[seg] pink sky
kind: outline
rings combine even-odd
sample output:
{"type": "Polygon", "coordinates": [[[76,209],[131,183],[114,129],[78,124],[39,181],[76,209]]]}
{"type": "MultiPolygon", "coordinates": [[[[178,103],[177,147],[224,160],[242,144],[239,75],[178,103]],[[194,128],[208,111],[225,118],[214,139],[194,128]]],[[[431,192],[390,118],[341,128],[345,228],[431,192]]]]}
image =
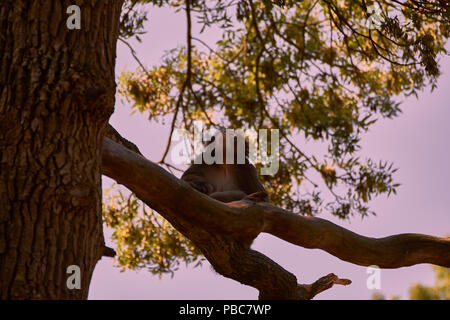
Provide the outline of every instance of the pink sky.
{"type": "MultiPolygon", "coordinates": [[[[372,201],[372,207],[379,216],[363,219],[356,217],[349,222],[341,221],[326,213],[321,216],[360,234],[375,237],[381,237],[393,234],[414,232],[442,236],[450,233],[450,192],[448,185],[450,178],[450,140],[450,57],[441,60],[443,74],[438,83],[438,87],[432,94],[428,90],[419,95],[419,99],[407,98],[402,105],[404,113],[397,119],[379,121],[362,140],[362,156],[391,161],[400,169],[394,179],[402,184],[397,195],[388,199],[381,197],[372,201]]],[[[174,277],[165,276],[160,279],[145,270],[120,272],[110,258],[104,258],[97,264],[90,288],[89,299],[257,299],[257,290],[221,276],[214,272],[207,262],[200,268],[181,267],[174,277]]],[[[351,279],[353,283],[347,287],[337,286],[318,295],[315,299],[370,299],[374,291],[367,289],[366,284],[367,277],[366,268],[342,261],[321,250],[311,250],[292,245],[272,236],[264,234],[256,239],[252,247],[265,254],[297,276],[299,283],[310,283],[331,272],[343,278],[351,279]]],[[[149,22],[146,26],[147,33],[143,38],[143,44],[132,43],[142,61],[148,66],[159,62],[165,50],[185,43],[185,22],[183,14],[176,14],[166,9],[151,9],[149,22]]],[[[160,160],[168,135],[168,127],[148,121],[144,115],[131,115],[129,105],[118,100],[115,111],[110,122],[126,137],[137,144],[149,160],[160,160]]],[[[381,271],[381,291],[388,296],[399,295],[405,300],[410,285],[416,282],[431,285],[434,279],[431,264],[381,271]]],[[[136,69],[137,65],[126,47],[119,42],[116,72],[136,69]]],[[[210,31],[203,39],[212,40],[217,35],[210,31]]],[[[108,244],[113,245],[109,238],[110,230],[105,230],[108,244]]],[[[112,181],[104,176],[104,184],[109,185],[112,181]]]]}

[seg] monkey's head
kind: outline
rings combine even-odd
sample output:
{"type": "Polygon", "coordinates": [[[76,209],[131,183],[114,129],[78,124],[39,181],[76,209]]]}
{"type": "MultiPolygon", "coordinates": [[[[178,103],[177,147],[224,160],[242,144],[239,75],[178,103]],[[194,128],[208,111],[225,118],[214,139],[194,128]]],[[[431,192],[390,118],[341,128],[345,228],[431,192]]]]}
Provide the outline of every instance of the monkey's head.
{"type": "Polygon", "coordinates": [[[207,151],[209,149],[212,157],[216,157],[220,160],[220,156],[217,151],[222,150],[222,157],[223,163],[228,164],[240,164],[249,163],[248,156],[249,158],[249,143],[247,139],[241,134],[236,133],[232,130],[220,129],[211,139],[205,146],[207,151]]]}

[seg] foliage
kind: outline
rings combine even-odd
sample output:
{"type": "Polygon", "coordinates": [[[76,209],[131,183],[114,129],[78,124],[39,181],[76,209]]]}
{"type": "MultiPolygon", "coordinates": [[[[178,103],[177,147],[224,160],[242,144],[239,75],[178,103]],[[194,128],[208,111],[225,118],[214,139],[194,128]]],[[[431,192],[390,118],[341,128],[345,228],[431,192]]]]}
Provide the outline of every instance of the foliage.
{"type": "Polygon", "coordinates": [[[450,300],[450,268],[446,268],[438,266],[434,266],[435,276],[435,282],[434,286],[425,286],[421,284],[417,283],[410,287],[409,291],[410,299],[413,300],[450,300]]]}
{"type": "Polygon", "coordinates": [[[105,192],[104,206],[103,211],[104,221],[107,226],[114,229],[112,237],[116,244],[116,249],[118,256],[118,264],[122,267],[122,271],[126,269],[135,269],[146,268],[154,274],[160,275],[167,273],[173,274],[177,270],[180,263],[185,261],[186,265],[193,262],[196,266],[200,265],[203,259],[197,249],[165,220],[138,200],[134,194],[124,195],[121,190],[111,193],[105,192]]]}
{"type": "MultiPolygon", "coordinates": [[[[386,300],[386,297],[380,292],[374,292],[372,296],[372,300],[386,300]]],[[[401,298],[398,296],[393,296],[392,295],[391,300],[398,300],[401,298]]]]}
{"type": "Polygon", "coordinates": [[[203,120],[211,126],[222,126],[234,128],[276,128],[280,130],[280,169],[276,175],[262,177],[274,204],[305,215],[315,215],[325,210],[343,219],[356,215],[366,216],[372,213],[368,203],[374,196],[395,194],[399,184],[392,179],[396,170],[390,162],[359,158],[360,138],[379,118],[393,119],[401,113],[400,102],[405,96],[416,95],[427,86],[435,87],[439,72],[438,57],[446,54],[445,44],[450,32],[450,9],[447,1],[379,1],[381,25],[374,29],[367,27],[370,17],[369,8],[373,3],[356,0],[320,0],[288,1],[282,6],[272,1],[147,0],[127,2],[126,8],[131,8],[129,14],[123,13],[121,38],[138,37],[142,33],[147,11],[138,11],[137,5],[150,4],[157,7],[169,7],[186,13],[188,24],[187,46],[170,49],[160,64],[146,68],[140,62],[140,68],[132,72],[124,72],[119,78],[119,92],[131,102],[134,110],[147,114],[150,120],[156,121],[173,114],[173,127],[191,130],[193,120],[203,120]],[[207,44],[201,38],[204,31],[213,28],[221,30],[221,36],[215,44],[207,44]],[[307,150],[311,142],[325,145],[327,151],[322,154],[309,154],[307,150]],[[201,27],[201,33],[193,35],[189,27],[193,16],[201,27]],[[303,143],[296,143],[298,136],[303,143]]]}
{"type": "Polygon", "coordinates": [[[122,39],[127,39],[135,36],[138,41],[141,41],[140,35],[145,34],[144,28],[144,24],[147,19],[147,12],[143,9],[142,4],[147,1],[132,0],[126,1],[122,10],[121,18],[120,22],[119,37],[122,39]]]}

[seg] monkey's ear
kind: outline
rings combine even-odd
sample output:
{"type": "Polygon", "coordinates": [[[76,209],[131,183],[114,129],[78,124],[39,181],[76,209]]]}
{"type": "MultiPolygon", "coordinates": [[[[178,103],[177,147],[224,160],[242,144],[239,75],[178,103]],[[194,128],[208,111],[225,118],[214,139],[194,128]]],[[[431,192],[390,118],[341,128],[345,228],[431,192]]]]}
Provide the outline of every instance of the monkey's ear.
{"type": "Polygon", "coordinates": [[[263,191],[258,191],[246,196],[244,199],[250,200],[256,202],[269,202],[269,197],[267,192],[263,191]]]}

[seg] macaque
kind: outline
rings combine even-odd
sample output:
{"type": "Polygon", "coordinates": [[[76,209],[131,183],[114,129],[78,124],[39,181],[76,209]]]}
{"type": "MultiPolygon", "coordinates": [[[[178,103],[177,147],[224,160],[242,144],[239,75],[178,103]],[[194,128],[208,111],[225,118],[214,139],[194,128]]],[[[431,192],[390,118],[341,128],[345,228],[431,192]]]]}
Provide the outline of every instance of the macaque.
{"type": "MultiPolygon", "coordinates": [[[[206,150],[200,155],[202,159],[201,163],[193,163],[183,174],[181,179],[187,182],[195,189],[217,200],[225,203],[235,201],[241,200],[252,194],[256,194],[256,201],[266,202],[270,202],[269,197],[264,187],[258,178],[256,169],[250,162],[248,158],[249,143],[245,140],[245,153],[238,162],[238,140],[236,136],[232,136],[233,144],[232,150],[227,150],[226,136],[226,132],[221,132],[213,138],[207,146],[211,147],[216,151],[222,149],[222,161],[216,161],[212,164],[208,164],[203,161],[206,150]],[[226,154],[231,151],[231,155],[226,154]],[[232,156],[233,160],[229,161],[232,156]]],[[[215,157],[215,151],[210,154],[215,157]]]]}

